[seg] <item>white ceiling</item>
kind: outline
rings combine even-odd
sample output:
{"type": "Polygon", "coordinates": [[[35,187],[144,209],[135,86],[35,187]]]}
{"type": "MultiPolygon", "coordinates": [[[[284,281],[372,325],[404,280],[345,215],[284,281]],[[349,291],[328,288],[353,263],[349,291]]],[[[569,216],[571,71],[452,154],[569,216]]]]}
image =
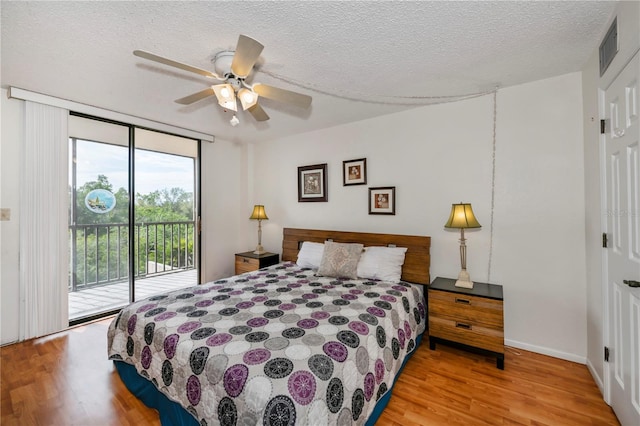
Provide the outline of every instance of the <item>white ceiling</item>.
{"type": "Polygon", "coordinates": [[[477,93],[580,70],[598,46],[615,6],[615,2],[587,1],[520,2],[450,1],[391,2],[212,2],[19,2],[1,1],[1,86],[13,86],[208,133],[230,141],[255,142],[291,135],[394,112],[415,106],[390,105],[394,96],[443,96],[477,93]],[[233,128],[229,123],[230,116],[210,98],[186,107],[172,101],[206,88],[212,80],[135,57],[131,52],[139,48],[188,64],[213,71],[212,58],[219,50],[234,49],[239,33],[249,35],[266,45],[252,80],[313,95],[312,108],[303,111],[268,100],[260,101],[272,120],[257,124],[249,114],[239,113],[240,124],[233,128]],[[269,71],[315,91],[272,78],[260,70],[269,71]],[[382,105],[326,95],[321,92],[366,100],[382,100],[382,105]]]}

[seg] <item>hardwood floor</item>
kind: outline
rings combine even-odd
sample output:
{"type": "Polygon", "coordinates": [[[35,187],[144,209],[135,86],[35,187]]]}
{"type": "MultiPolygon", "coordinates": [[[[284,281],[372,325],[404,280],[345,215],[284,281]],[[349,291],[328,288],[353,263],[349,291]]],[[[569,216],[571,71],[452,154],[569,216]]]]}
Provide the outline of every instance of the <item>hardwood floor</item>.
{"type": "MultiPolygon", "coordinates": [[[[394,389],[391,401],[377,424],[397,426],[454,424],[467,425],[619,425],[610,407],[604,403],[594,382],[585,366],[524,351],[506,350],[504,371],[496,369],[493,359],[440,345],[432,352],[425,341],[406,366],[394,389]]],[[[0,424],[5,425],[160,425],[157,413],[145,406],[128,392],[117,375],[111,362],[106,359],[106,331],[110,320],[102,320],[50,336],[0,348],[1,390],[0,424]]]]}
{"type": "Polygon", "coordinates": [[[394,388],[392,399],[377,424],[400,426],[453,424],[459,425],[619,425],[618,421],[610,407],[604,402],[598,389],[586,366],[518,349],[506,348],[504,372],[496,368],[495,359],[439,345],[435,351],[429,350],[428,343],[424,342],[407,364],[394,388]]]}
{"type": "Polygon", "coordinates": [[[103,320],[45,337],[0,348],[1,388],[1,414],[0,421],[1,425],[92,425],[160,425],[157,413],[132,396],[120,380],[111,361],[107,360],[106,332],[110,320],[103,320]]]}

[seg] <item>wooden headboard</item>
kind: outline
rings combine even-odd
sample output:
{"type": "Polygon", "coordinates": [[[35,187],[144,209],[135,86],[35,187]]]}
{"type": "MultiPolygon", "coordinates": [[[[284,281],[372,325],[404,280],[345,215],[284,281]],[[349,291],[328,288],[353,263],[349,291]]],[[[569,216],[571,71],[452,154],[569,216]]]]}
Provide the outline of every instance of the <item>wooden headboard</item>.
{"type": "Polygon", "coordinates": [[[406,247],[405,261],[402,270],[402,280],[414,283],[430,284],[430,236],[417,236],[337,231],[284,228],[283,233],[282,260],[296,262],[301,243],[306,241],[323,243],[328,240],[343,243],[360,243],[366,246],[387,246],[406,247]]]}

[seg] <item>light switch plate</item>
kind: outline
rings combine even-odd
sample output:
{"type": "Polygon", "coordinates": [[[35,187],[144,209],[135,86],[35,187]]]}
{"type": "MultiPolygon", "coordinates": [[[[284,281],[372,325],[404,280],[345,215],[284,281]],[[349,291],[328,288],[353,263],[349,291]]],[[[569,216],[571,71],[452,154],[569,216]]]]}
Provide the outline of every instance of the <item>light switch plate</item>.
{"type": "Polygon", "coordinates": [[[8,221],[10,220],[11,210],[10,208],[0,208],[0,221],[8,221]]]}

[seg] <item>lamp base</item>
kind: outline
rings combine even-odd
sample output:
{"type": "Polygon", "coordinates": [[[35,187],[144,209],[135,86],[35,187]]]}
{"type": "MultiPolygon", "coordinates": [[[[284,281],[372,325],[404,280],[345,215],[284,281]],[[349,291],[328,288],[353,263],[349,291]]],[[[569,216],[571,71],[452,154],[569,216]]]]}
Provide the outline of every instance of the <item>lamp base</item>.
{"type": "Polygon", "coordinates": [[[458,287],[472,289],[474,284],[470,279],[470,276],[468,272],[464,269],[462,269],[459,274],[455,286],[458,287]]]}
{"type": "Polygon", "coordinates": [[[258,245],[255,251],[252,252],[255,254],[262,254],[266,253],[266,250],[264,250],[263,246],[259,244],[258,245]]]}

